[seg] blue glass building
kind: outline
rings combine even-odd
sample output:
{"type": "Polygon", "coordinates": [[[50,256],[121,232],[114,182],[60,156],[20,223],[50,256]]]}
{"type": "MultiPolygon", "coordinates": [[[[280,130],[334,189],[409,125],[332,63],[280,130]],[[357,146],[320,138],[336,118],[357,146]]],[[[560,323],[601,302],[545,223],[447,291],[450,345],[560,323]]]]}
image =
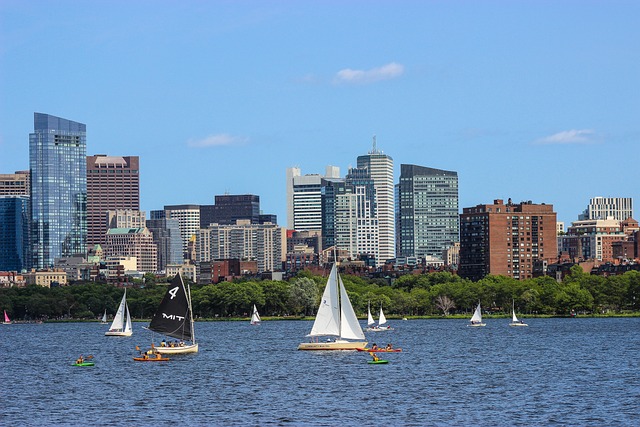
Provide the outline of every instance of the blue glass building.
{"type": "Polygon", "coordinates": [[[29,197],[25,196],[0,196],[0,271],[13,271],[20,272],[28,267],[29,261],[29,197]]]}
{"type": "Polygon", "coordinates": [[[86,253],[87,228],[86,207],[87,186],[86,181],[86,125],[46,114],[34,113],[34,132],[29,135],[29,147],[31,182],[31,235],[32,267],[37,268],[52,267],[56,258],[86,253]]]}

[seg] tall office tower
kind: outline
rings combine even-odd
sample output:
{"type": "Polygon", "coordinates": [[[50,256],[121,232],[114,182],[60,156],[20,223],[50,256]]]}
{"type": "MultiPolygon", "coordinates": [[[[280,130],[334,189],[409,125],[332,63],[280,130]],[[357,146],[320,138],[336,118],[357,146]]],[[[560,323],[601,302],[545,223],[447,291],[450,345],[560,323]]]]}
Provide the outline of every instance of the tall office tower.
{"type": "Polygon", "coordinates": [[[14,271],[18,272],[30,266],[30,220],[29,216],[30,202],[30,176],[29,171],[18,171],[13,174],[0,174],[0,271],[14,271]]]}
{"type": "Polygon", "coordinates": [[[87,226],[86,217],[86,199],[87,195],[86,172],[86,125],[46,114],[34,113],[34,132],[29,135],[30,172],[31,176],[31,250],[32,256],[31,267],[42,268],[53,266],[56,258],[66,257],[86,253],[87,226]]]}
{"type": "Polygon", "coordinates": [[[356,245],[357,255],[365,255],[374,260],[376,266],[383,264],[380,259],[379,254],[379,226],[377,214],[375,185],[368,169],[351,168],[345,179],[347,185],[351,185],[355,196],[356,210],[349,215],[355,217],[356,235],[356,245]]]}
{"type": "Polygon", "coordinates": [[[215,195],[215,205],[200,206],[200,227],[204,228],[213,223],[224,225],[228,225],[235,224],[237,220],[248,220],[253,224],[259,223],[260,211],[260,196],[248,194],[242,195],[227,195],[215,195]]]}
{"type": "Polygon", "coordinates": [[[140,210],[140,199],[139,156],[116,156],[96,155],[86,157],[87,179],[87,244],[92,247],[96,244],[103,244],[106,240],[106,233],[107,229],[106,216],[107,211],[121,210],[125,209],[134,210],[140,210]]]}
{"type": "Polygon", "coordinates": [[[457,173],[448,171],[406,164],[401,164],[401,170],[400,181],[398,186],[399,210],[397,222],[398,226],[399,250],[398,256],[413,257],[423,257],[430,256],[441,258],[443,251],[459,240],[458,183],[457,173]]]}
{"type": "Polygon", "coordinates": [[[18,171],[13,174],[0,174],[0,196],[30,196],[30,175],[29,171],[18,171]]]}
{"type": "Polygon", "coordinates": [[[488,275],[502,275],[521,280],[531,278],[534,260],[556,260],[558,255],[556,233],[556,214],[553,210],[553,205],[542,204],[538,205],[527,202],[513,204],[510,199],[507,204],[498,199],[493,204],[479,205],[469,208],[463,208],[463,212],[460,216],[460,263],[458,272],[461,277],[477,281],[488,275]]]}
{"type": "Polygon", "coordinates": [[[378,234],[378,220],[376,216],[376,202],[374,184],[368,170],[359,168],[351,168],[344,180],[334,179],[323,179],[322,196],[322,232],[323,250],[334,246],[338,249],[347,251],[354,260],[364,255],[368,259],[372,259],[377,266],[381,264],[378,249],[379,245],[378,234]]]}
{"type": "Polygon", "coordinates": [[[321,204],[322,225],[321,232],[321,249],[325,250],[336,245],[336,216],[338,197],[352,192],[351,186],[347,187],[346,180],[337,178],[339,179],[323,179],[321,190],[322,191],[321,204]]]}
{"type": "Polygon", "coordinates": [[[256,260],[258,267],[258,272],[272,271],[281,271],[286,247],[284,240],[284,230],[276,224],[251,224],[249,220],[239,220],[235,225],[222,225],[214,224],[206,228],[200,229],[196,242],[197,262],[201,263],[216,260],[227,260],[231,259],[248,260],[256,260]]]}
{"type": "Polygon", "coordinates": [[[165,271],[167,265],[183,264],[183,256],[182,241],[178,221],[174,219],[160,218],[162,219],[152,219],[146,221],[146,225],[153,235],[153,240],[157,247],[158,261],[158,271],[165,271]]]}
{"type": "Polygon", "coordinates": [[[189,243],[192,237],[195,236],[200,228],[200,205],[170,205],[168,206],[164,206],[164,213],[160,214],[156,211],[152,211],[151,219],[157,219],[162,218],[177,219],[181,235],[183,250],[183,255],[184,259],[189,259],[189,243]]]}
{"type": "Polygon", "coordinates": [[[374,136],[372,150],[366,155],[358,156],[357,161],[357,168],[367,168],[373,180],[376,193],[376,199],[379,233],[379,260],[382,264],[387,260],[395,258],[395,221],[394,210],[395,202],[393,160],[391,157],[377,150],[375,136],[374,136]]]}
{"type": "Polygon", "coordinates": [[[619,221],[625,220],[633,216],[633,203],[632,198],[595,197],[591,199],[587,208],[579,217],[579,220],[602,220],[613,219],[619,221]]]}
{"type": "Polygon", "coordinates": [[[29,231],[29,196],[8,196],[0,195],[0,271],[13,271],[20,272],[28,267],[30,260],[29,244],[30,240],[29,231]]]}
{"type": "Polygon", "coordinates": [[[340,172],[339,167],[333,166],[327,166],[324,177],[318,174],[307,174],[302,176],[299,168],[296,167],[287,169],[287,225],[288,229],[300,231],[320,231],[322,227],[321,196],[322,179],[338,179],[340,172]]]}

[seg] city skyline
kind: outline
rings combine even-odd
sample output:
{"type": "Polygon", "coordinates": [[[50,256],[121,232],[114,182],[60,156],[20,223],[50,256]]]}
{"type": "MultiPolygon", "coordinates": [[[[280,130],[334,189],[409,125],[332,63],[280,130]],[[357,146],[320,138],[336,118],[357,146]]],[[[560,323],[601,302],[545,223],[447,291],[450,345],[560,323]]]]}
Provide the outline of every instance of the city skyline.
{"type": "Polygon", "coordinates": [[[211,205],[216,194],[259,194],[263,212],[277,214],[280,226],[287,222],[285,170],[296,165],[306,174],[321,173],[328,164],[346,171],[369,151],[374,134],[379,149],[394,159],[394,183],[398,182],[401,163],[458,172],[460,209],[500,199],[552,204],[566,226],[577,219],[594,196],[640,198],[634,149],[640,134],[636,118],[640,115],[640,101],[636,97],[640,29],[634,24],[640,8],[635,2],[563,2],[558,4],[533,2],[419,2],[411,3],[379,2],[373,6],[359,2],[314,4],[273,2],[157,4],[151,11],[144,3],[128,4],[124,15],[119,3],[89,4],[66,0],[43,15],[34,2],[4,2],[0,7],[2,39],[0,89],[0,174],[28,169],[28,137],[36,111],[87,124],[87,155],[139,156],[141,210],[148,212],[179,204],[211,205]],[[71,51],[74,68],[59,60],[61,51],[71,51]],[[79,25],[59,25],[70,20],[79,25]]]}

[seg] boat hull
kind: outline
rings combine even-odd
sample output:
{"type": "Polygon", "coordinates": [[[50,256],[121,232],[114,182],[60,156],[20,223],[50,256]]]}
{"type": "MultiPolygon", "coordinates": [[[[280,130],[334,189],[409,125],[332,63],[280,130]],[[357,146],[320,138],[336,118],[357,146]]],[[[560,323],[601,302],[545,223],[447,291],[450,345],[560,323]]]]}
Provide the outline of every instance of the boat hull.
{"type": "Polygon", "coordinates": [[[525,323],[510,323],[509,326],[518,327],[526,327],[529,325],[525,323]]]}
{"type": "Polygon", "coordinates": [[[310,351],[321,350],[356,350],[359,348],[365,348],[368,342],[359,342],[337,341],[332,342],[314,342],[302,343],[298,346],[298,350],[306,350],[310,351]]]}
{"type": "Polygon", "coordinates": [[[372,360],[367,362],[369,364],[388,364],[388,361],[386,360],[378,360],[376,361],[372,360]]]}
{"type": "Polygon", "coordinates": [[[478,323],[476,324],[469,324],[466,326],[473,327],[482,327],[486,326],[486,323],[478,323]]]}
{"type": "Polygon", "coordinates": [[[171,359],[167,358],[159,358],[155,357],[151,358],[138,357],[134,357],[133,359],[134,361],[147,362],[157,362],[168,361],[171,359]]]}
{"type": "Polygon", "coordinates": [[[71,366],[81,366],[85,367],[90,366],[94,366],[94,362],[85,362],[81,363],[76,363],[71,366]]]}
{"type": "Polygon", "coordinates": [[[180,354],[197,353],[199,345],[196,343],[194,344],[181,346],[171,347],[166,347],[159,346],[161,347],[155,347],[155,352],[162,354],[180,354]]]}
{"type": "Polygon", "coordinates": [[[395,329],[390,327],[389,327],[387,328],[365,328],[365,332],[377,332],[390,331],[395,329]]]}
{"type": "Polygon", "coordinates": [[[132,336],[132,331],[107,331],[106,333],[105,331],[105,336],[116,336],[127,337],[132,336]]]}

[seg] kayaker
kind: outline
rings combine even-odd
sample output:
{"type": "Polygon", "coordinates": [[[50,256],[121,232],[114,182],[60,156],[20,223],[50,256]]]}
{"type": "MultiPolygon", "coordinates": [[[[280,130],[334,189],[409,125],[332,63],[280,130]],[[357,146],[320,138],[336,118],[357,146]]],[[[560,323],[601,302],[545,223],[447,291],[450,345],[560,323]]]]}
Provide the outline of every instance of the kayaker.
{"type": "Polygon", "coordinates": [[[374,362],[377,362],[379,359],[375,352],[370,352],[370,354],[372,357],[374,362]]]}
{"type": "Polygon", "coordinates": [[[78,359],[76,360],[76,364],[78,364],[78,365],[83,363],[84,361],[83,355],[80,355],[78,359]]]}
{"type": "Polygon", "coordinates": [[[388,343],[386,347],[386,350],[392,350],[392,344],[390,343],[388,343]]]}
{"type": "Polygon", "coordinates": [[[376,343],[373,343],[372,348],[372,350],[378,350],[378,347],[376,343]]]}

